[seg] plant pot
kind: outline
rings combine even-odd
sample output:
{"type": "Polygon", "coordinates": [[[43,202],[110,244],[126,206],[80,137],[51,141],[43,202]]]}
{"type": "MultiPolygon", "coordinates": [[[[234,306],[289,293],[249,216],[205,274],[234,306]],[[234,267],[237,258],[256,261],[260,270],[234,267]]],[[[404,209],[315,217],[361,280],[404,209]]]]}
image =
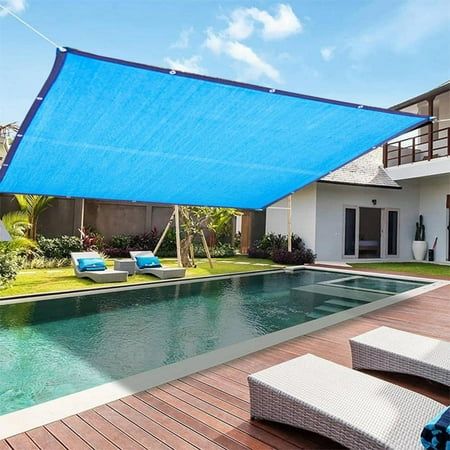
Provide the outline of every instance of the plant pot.
{"type": "Polygon", "coordinates": [[[425,241],[413,241],[412,245],[412,249],[413,255],[415,260],[420,261],[424,261],[427,250],[427,242],[425,241]]]}

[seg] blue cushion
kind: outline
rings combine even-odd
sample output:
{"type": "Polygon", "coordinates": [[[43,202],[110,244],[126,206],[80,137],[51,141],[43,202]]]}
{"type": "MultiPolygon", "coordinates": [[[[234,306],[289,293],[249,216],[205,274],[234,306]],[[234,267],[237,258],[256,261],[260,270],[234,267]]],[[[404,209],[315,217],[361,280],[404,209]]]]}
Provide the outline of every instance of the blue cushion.
{"type": "Polygon", "coordinates": [[[424,448],[430,450],[450,450],[450,407],[447,407],[442,411],[428,423],[425,426],[421,434],[421,442],[424,448]]]}
{"type": "Polygon", "coordinates": [[[103,259],[101,258],[81,258],[77,260],[78,264],[79,270],[83,272],[88,271],[102,271],[106,270],[106,265],[103,259]]]}
{"type": "Polygon", "coordinates": [[[150,268],[154,268],[161,267],[161,264],[159,258],[155,256],[136,256],[136,263],[139,269],[150,268]]]}

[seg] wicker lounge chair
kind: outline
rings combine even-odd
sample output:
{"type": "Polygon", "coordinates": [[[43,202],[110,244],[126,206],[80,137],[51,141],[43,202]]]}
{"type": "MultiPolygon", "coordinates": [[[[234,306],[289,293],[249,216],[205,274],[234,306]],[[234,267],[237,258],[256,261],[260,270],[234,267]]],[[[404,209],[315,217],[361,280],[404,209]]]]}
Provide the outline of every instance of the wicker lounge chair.
{"type": "Polygon", "coordinates": [[[88,271],[84,272],[79,270],[78,264],[78,260],[82,258],[102,258],[97,252],[72,252],[71,255],[72,264],[74,269],[75,275],[79,278],[88,278],[95,282],[99,283],[118,282],[123,282],[127,281],[128,276],[128,272],[124,271],[120,271],[109,269],[102,271],[88,271]]]}
{"type": "Polygon", "coordinates": [[[268,420],[290,425],[314,432],[328,437],[350,449],[399,449],[406,450],[421,449],[420,434],[425,424],[446,406],[424,396],[366,374],[361,373],[310,354],[308,354],[249,376],[251,411],[252,418],[268,420]]]}
{"type": "MultiPolygon", "coordinates": [[[[136,273],[143,274],[148,274],[153,275],[161,279],[165,279],[182,278],[185,276],[186,270],[185,268],[173,267],[161,267],[140,269],[136,263],[136,273]]],[[[130,255],[132,259],[136,262],[136,256],[154,256],[151,251],[130,251],[130,255]]]]}
{"type": "Polygon", "coordinates": [[[403,331],[383,326],[350,339],[353,368],[393,372],[414,375],[438,382],[450,387],[450,343],[448,342],[403,331]]]}

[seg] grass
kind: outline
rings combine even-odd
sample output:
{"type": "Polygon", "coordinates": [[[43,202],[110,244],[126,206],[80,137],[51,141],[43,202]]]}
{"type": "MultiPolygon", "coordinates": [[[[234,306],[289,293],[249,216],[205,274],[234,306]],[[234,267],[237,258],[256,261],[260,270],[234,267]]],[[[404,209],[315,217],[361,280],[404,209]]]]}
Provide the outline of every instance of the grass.
{"type": "Polygon", "coordinates": [[[378,263],[355,263],[350,265],[356,269],[373,269],[388,273],[390,272],[403,273],[411,275],[436,277],[446,277],[450,278],[450,265],[443,265],[414,262],[401,263],[399,262],[382,262],[378,263]]]}
{"type": "MultiPolygon", "coordinates": [[[[151,283],[159,280],[158,278],[150,275],[141,275],[137,274],[130,277],[126,283],[96,283],[87,279],[80,279],[75,277],[72,267],[63,267],[65,268],[43,269],[29,269],[21,271],[12,286],[0,291],[0,297],[46,293],[84,289],[105,286],[117,286],[130,285],[138,283],[151,283]]],[[[207,259],[196,259],[197,267],[188,269],[186,277],[193,278],[205,276],[227,274],[231,273],[252,271],[272,269],[281,266],[275,265],[271,260],[257,259],[252,259],[242,256],[227,258],[219,258],[214,261],[214,267],[210,268],[209,264],[207,259]]],[[[172,258],[168,259],[163,258],[161,263],[165,266],[176,266],[176,260],[172,258]]],[[[113,261],[107,261],[107,266],[113,266],[113,261]]]]}

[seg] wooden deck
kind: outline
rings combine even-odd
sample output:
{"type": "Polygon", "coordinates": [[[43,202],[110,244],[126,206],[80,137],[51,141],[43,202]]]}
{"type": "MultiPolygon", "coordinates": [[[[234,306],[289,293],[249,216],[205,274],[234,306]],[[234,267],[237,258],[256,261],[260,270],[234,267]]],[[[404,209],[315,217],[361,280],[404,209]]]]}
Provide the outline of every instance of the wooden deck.
{"type": "MultiPolygon", "coordinates": [[[[125,398],[7,439],[0,442],[0,450],[53,449],[173,449],[270,449],[321,448],[326,449],[340,448],[328,439],[296,429],[271,423],[251,422],[249,415],[249,397],[246,379],[248,374],[306,353],[312,353],[350,367],[351,360],[348,338],[384,324],[405,330],[443,339],[450,340],[450,285],[437,290],[343,323],[247,356],[213,368],[125,398]]],[[[450,403],[450,391],[442,386],[412,377],[398,375],[376,374],[382,378],[396,383],[431,397],[443,403],[450,403]]]]}

